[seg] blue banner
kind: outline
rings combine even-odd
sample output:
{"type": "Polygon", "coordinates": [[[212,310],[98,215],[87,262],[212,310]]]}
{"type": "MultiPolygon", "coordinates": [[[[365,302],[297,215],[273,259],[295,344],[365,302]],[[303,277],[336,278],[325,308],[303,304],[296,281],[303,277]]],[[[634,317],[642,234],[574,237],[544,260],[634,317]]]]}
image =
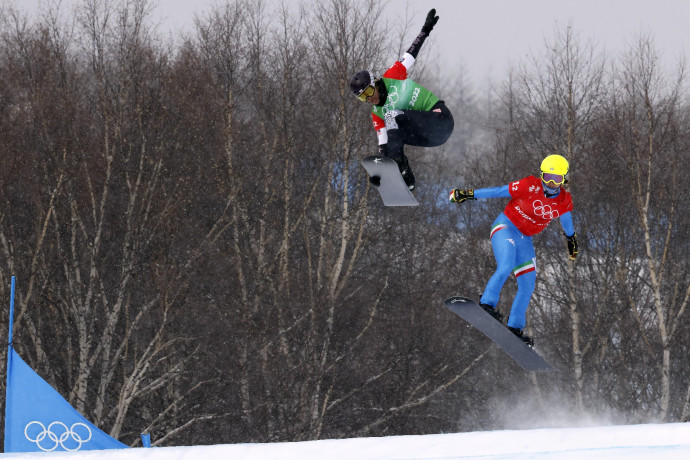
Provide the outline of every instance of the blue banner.
{"type": "Polygon", "coordinates": [[[24,362],[10,345],[8,352],[4,452],[70,451],[126,448],[129,447],[111,437],[92,424],[71,406],[67,401],[24,362]]]}

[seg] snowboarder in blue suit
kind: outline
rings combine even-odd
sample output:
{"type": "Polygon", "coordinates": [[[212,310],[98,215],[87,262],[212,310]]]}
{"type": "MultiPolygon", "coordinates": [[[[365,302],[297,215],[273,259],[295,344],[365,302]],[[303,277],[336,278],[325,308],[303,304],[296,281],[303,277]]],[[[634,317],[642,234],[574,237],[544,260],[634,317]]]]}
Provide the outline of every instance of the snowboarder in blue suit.
{"type": "Polygon", "coordinates": [[[536,281],[536,257],[532,240],[532,236],[544,230],[551,220],[558,218],[566,236],[571,259],[575,259],[578,252],[578,245],[571,214],[573,205],[570,193],[562,187],[566,180],[569,168],[567,160],[559,155],[550,155],[544,159],[541,165],[541,177],[529,176],[501,187],[463,190],[455,189],[451,192],[450,202],[458,203],[479,198],[511,198],[504,210],[493,223],[490,236],[493,250],[497,265],[497,269],[489,280],[480,301],[480,306],[501,323],[504,317],[497,308],[501,289],[511,273],[515,275],[519,287],[513,302],[507,324],[508,329],[529,345],[533,347],[533,339],[523,333],[526,322],[526,312],[536,281]]]}

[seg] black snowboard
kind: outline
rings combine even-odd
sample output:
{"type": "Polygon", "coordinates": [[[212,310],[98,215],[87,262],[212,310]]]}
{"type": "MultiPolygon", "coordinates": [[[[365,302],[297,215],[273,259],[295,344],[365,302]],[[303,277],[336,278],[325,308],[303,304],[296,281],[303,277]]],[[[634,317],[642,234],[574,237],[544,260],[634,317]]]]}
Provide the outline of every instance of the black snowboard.
{"type": "Polygon", "coordinates": [[[554,371],[553,367],[547,362],[533,349],[526,344],[485,311],[474,301],[465,297],[456,296],[447,299],[443,302],[447,308],[470,323],[493,341],[518,363],[524,370],[534,372],[554,371]]]}
{"type": "Polygon", "coordinates": [[[393,159],[382,156],[368,156],[361,161],[363,165],[371,177],[379,176],[381,185],[377,188],[383,201],[385,206],[418,206],[417,201],[405,183],[400,172],[397,164],[393,159]]]}

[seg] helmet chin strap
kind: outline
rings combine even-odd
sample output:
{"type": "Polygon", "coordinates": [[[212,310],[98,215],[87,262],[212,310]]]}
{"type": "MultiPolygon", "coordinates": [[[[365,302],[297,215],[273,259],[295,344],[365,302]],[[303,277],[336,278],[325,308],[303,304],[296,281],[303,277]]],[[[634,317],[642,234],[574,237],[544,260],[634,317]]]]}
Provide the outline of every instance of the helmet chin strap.
{"type": "Polygon", "coordinates": [[[558,195],[560,191],[560,186],[556,187],[557,188],[552,188],[546,185],[546,183],[542,181],[542,183],[546,197],[551,198],[552,198],[558,195]]]}
{"type": "Polygon", "coordinates": [[[382,107],[386,104],[388,94],[387,91],[385,84],[379,78],[378,80],[374,80],[375,88],[378,89],[379,93],[379,102],[377,105],[382,107]]]}

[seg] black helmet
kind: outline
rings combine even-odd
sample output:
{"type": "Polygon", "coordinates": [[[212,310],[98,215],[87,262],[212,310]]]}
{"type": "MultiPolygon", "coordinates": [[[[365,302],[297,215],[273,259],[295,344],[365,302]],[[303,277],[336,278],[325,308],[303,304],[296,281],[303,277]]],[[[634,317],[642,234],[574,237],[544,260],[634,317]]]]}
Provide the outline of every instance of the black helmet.
{"type": "Polygon", "coordinates": [[[372,74],[367,70],[359,70],[352,78],[350,84],[350,88],[353,93],[358,97],[368,86],[373,85],[374,79],[372,74]]]}

